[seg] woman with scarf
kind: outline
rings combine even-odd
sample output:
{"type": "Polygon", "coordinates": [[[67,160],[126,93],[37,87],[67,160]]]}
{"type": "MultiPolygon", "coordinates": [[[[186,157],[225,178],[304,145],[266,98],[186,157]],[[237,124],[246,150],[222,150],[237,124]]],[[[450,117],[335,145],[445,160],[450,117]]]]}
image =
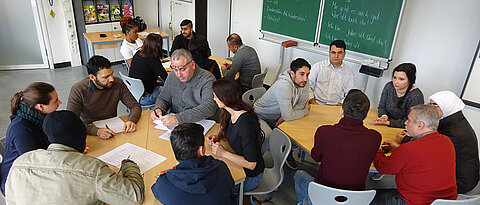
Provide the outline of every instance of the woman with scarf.
{"type": "Polygon", "coordinates": [[[41,82],[34,82],[21,91],[16,93],[11,96],[11,111],[12,115],[10,116],[11,122],[7,130],[6,137],[6,147],[0,173],[1,181],[1,188],[4,193],[5,189],[5,185],[9,170],[16,158],[27,152],[38,149],[46,149],[50,143],[49,143],[45,134],[42,129],[43,120],[45,115],[55,111],[62,102],[58,99],[58,95],[53,86],[47,83],[41,82]]]}
{"type": "Polygon", "coordinates": [[[455,148],[456,160],[456,169],[457,191],[459,194],[465,193],[473,189],[477,184],[479,180],[479,165],[478,144],[476,135],[470,124],[461,111],[466,106],[452,91],[440,91],[429,97],[429,104],[435,106],[439,115],[441,117],[437,131],[441,134],[448,136],[452,142],[455,148]]]}

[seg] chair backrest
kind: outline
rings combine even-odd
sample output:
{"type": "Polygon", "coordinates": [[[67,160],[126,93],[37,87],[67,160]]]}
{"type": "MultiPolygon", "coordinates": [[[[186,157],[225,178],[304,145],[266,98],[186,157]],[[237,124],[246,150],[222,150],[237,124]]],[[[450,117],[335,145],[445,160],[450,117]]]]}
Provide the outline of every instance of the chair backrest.
{"type": "Polygon", "coordinates": [[[263,82],[265,78],[268,71],[268,68],[266,68],[264,72],[259,74],[256,74],[252,79],[252,88],[256,88],[263,87],[263,82]]]}
{"type": "Polygon", "coordinates": [[[262,155],[264,154],[266,150],[269,150],[269,139],[272,132],[272,130],[266,121],[259,119],[260,125],[261,130],[264,132],[265,138],[261,148],[261,151],[262,155]]]}
{"type": "Polygon", "coordinates": [[[144,86],[141,80],[139,79],[132,78],[125,75],[121,72],[119,72],[120,75],[124,83],[127,87],[135,99],[136,99],[138,103],[140,99],[144,92],[144,86]]]}
{"type": "Polygon", "coordinates": [[[0,165],[3,160],[3,157],[5,153],[6,145],[6,138],[4,135],[4,137],[0,139],[0,165]]]}
{"type": "Polygon", "coordinates": [[[315,182],[310,182],[308,188],[308,194],[311,201],[313,205],[328,204],[335,205],[333,204],[352,205],[368,205],[372,201],[375,196],[376,192],[375,190],[358,191],[354,191],[338,189],[319,184],[315,182]]]}
{"type": "Polygon", "coordinates": [[[473,198],[464,199],[460,199],[460,196],[458,200],[453,200],[437,199],[431,203],[433,204],[431,205],[479,205],[480,203],[480,196],[470,196],[473,198]]]}
{"type": "Polygon", "coordinates": [[[242,100],[246,103],[252,106],[255,102],[257,100],[265,94],[266,90],[264,87],[260,87],[258,88],[254,88],[247,91],[242,95],[242,100]]]}
{"type": "Polygon", "coordinates": [[[273,189],[275,189],[282,183],[284,178],[284,174],[283,167],[285,163],[287,157],[290,152],[291,148],[291,142],[288,136],[282,131],[275,127],[270,135],[269,142],[269,147],[270,151],[273,161],[273,166],[272,171],[275,175],[280,177],[278,183],[278,185],[273,189]]]}

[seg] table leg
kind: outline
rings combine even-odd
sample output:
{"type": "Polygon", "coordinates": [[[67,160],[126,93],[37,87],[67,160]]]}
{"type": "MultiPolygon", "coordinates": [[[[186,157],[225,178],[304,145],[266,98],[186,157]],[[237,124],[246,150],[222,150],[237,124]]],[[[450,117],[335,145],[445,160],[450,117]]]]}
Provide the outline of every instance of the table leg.
{"type": "Polygon", "coordinates": [[[85,48],[87,60],[90,59],[89,53],[88,40],[84,35],[84,38],[85,48]]]}
{"type": "Polygon", "coordinates": [[[238,198],[239,205],[243,205],[243,201],[244,191],[243,192],[244,181],[240,182],[240,188],[238,198]]]}
{"type": "Polygon", "coordinates": [[[167,41],[167,56],[170,56],[170,48],[169,41],[169,37],[165,37],[165,38],[167,41]]]}

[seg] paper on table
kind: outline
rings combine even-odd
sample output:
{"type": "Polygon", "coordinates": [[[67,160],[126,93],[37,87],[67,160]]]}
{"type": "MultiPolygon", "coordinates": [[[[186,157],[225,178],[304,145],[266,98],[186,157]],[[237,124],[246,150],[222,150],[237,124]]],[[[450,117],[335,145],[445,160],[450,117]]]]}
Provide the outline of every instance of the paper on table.
{"type": "Polygon", "coordinates": [[[150,33],[143,31],[145,32],[138,32],[138,35],[146,36],[150,33]]]}
{"type": "MultiPolygon", "coordinates": [[[[203,134],[206,135],[206,134],[212,127],[215,123],[215,121],[211,120],[204,120],[206,119],[196,122],[196,123],[201,125],[204,127],[204,131],[203,134]]],[[[170,128],[166,127],[168,129],[161,129],[162,130],[168,130],[160,136],[159,137],[160,139],[169,140],[170,140],[171,130],[170,128]]],[[[156,127],[160,125],[161,124],[156,124],[158,125],[154,128],[160,129],[159,128],[156,127]]],[[[162,122],[161,125],[162,126],[164,126],[162,122]]],[[[155,120],[154,123],[156,123],[155,120]]]]}
{"type": "Polygon", "coordinates": [[[167,62],[162,63],[162,65],[166,70],[166,68],[170,68],[171,66],[171,61],[167,61],[167,62]]]}
{"type": "Polygon", "coordinates": [[[107,128],[107,125],[109,129],[116,133],[121,133],[124,131],[123,126],[124,126],[124,122],[118,117],[115,117],[107,119],[103,120],[95,121],[92,124],[98,128],[107,128]]]}
{"type": "Polygon", "coordinates": [[[145,149],[129,143],[126,143],[98,157],[101,160],[118,168],[120,168],[122,160],[128,158],[136,163],[139,167],[142,174],[146,172],[156,166],[162,162],[167,159],[167,158],[160,155],[151,151],[145,149]]]}

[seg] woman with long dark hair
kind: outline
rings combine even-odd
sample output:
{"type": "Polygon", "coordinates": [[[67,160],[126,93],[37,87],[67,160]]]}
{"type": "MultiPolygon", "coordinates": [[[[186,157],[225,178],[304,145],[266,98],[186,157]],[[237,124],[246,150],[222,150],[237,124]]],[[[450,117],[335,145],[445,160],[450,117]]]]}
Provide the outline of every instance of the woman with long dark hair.
{"type": "Polygon", "coordinates": [[[196,36],[190,40],[189,45],[189,50],[191,53],[195,62],[199,67],[204,69],[210,72],[214,75],[216,79],[220,79],[222,77],[220,71],[220,69],[216,61],[208,58],[211,56],[211,51],[209,47],[208,42],[203,36],[199,35],[196,36]]]}
{"type": "Polygon", "coordinates": [[[120,20],[120,24],[122,29],[122,33],[126,34],[125,35],[125,38],[122,43],[120,50],[120,52],[124,58],[124,59],[130,68],[132,59],[136,52],[140,50],[143,45],[143,44],[142,40],[138,38],[138,26],[130,16],[123,16],[120,20]]]}
{"type": "Polygon", "coordinates": [[[159,34],[151,33],[146,37],[143,48],[138,52],[133,57],[130,69],[129,76],[135,78],[142,80],[145,90],[140,102],[141,105],[149,105],[154,104],[157,97],[160,93],[161,87],[157,82],[159,76],[164,82],[168,75],[162,64],[161,60],[162,56],[162,52],[163,39],[159,34]]]}
{"type": "Polygon", "coordinates": [[[50,143],[42,129],[43,120],[45,115],[55,111],[62,102],[58,99],[58,95],[53,86],[47,83],[41,82],[34,82],[21,91],[16,93],[11,96],[11,122],[7,130],[6,137],[6,147],[4,157],[1,166],[1,185],[2,191],[5,191],[5,184],[11,166],[16,158],[27,152],[38,149],[46,149],[50,143]]]}
{"type": "Polygon", "coordinates": [[[408,117],[409,109],[416,105],[424,103],[424,96],[420,89],[414,86],[416,78],[416,68],[414,64],[410,63],[402,63],[395,68],[392,75],[392,81],[387,83],[383,89],[378,108],[378,118],[374,119],[372,123],[377,124],[386,125],[391,127],[404,128],[406,124],[404,124],[408,117]]]}
{"type": "Polygon", "coordinates": [[[221,127],[217,136],[210,137],[212,140],[212,153],[216,156],[223,157],[244,168],[246,176],[244,184],[244,192],[252,190],[258,186],[262,179],[265,166],[261,151],[261,146],[264,139],[264,135],[260,128],[260,125],[258,117],[251,107],[242,101],[242,88],[234,79],[228,78],[223,78],[213,82],[214,99],[219,108],[223,109],[220,123],[221,127]],[[226,139],[236,153],[227,152],[218,141],[226,139]]]}

